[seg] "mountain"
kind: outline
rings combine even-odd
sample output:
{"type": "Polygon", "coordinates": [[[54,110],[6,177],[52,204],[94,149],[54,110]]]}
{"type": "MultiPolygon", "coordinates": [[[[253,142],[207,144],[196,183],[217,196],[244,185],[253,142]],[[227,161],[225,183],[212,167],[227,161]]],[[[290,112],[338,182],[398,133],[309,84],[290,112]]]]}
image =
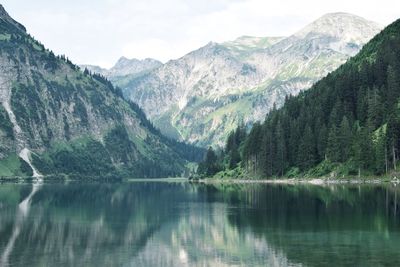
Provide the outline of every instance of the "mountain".
{"type": "Polygon", "coordinates": [[[223,46],[229,49],[234,56],[239,58],[241,57],[243,58],[247,56],[252,52],[261,51],[275,44],[284,39],[284,37],[259,37],[245,36],[241,36],[235,40],[222,43],[223,46]]]}
{"type": "Polygon", "coordinates": [[[110,77],[123,76],[135,74],[136,74],[151,70],[156,68],[162,65],[163,64],[159,61],[154,59],[149,58],[143,59],[145,60],[132,59],[128,59],[124,57],[121,57],[117,62],[110,70],[110,77]]]}
{"type": "Polygon", "coordinates": [[[113,87],[111,83],[100,75],[83,72],[64,56],[58,57],[26,33],[25,28],[10,17],[1,5],[0,7],[0,172],[0,176],[55,174],[83,175],[90,176],[119,175],[134,177],[162,177],[179,175],[186,170],[185,166],[189,160],[201,156],[201,150],[168,139],[161,135],[146,118],[142,110],[134,103],[124,100],[121,91],[113,87]]]}
{"type": "Polygon", "coordinates": [[[79,65],[79,67],[83,70],[87,69],[89,72],[99,74],[105,77],[108,75],[109,71],[108,69],[100,67],[101,66],[93,65],[79,65]]]}
{"type": "Polygon", "coordinates": [[[397,20],[368,42],[356,56],[318,82],[310,89],[301,93],[297,96],[288,98],[282,108],[271,111],[264,124],[255,124],[247,137],[240,128],[230,135],[226,143],[225,159],[219,163],[209,160],[215,158],[215,153],[210,149],[207,154],[207,160],[201,166],[201,174],[208,175],[222,169],[232,169],[241,174],[243,165],[246,174],[264,177],[289,176],[296,177],[303,175],[310,177],[326,176],[331,177],[346,177],[350,175],[389,175],[398,176],[400,149],[400,20],[397,20]],[[229,166],[224,166],[224,162],[230,162],[229,166]]]}
{"type": "Polygon", "coordinates": [[[128,81],[155,69],[161,66],[162,62],[154,59],[148,58],[142,60],[134,59],[129,59],[125,57],[121,57],[112,68],[108,69],[102,68],[98,66],[92,65],[80,65],[81,69],[88,69],[90,72],[100,74],[106,77],[112,81],[114,85],[119,86],[125,86],[127,81],[128,81]]]}
{"type": "Polygon", "coordinates": [[[148,73],[137,77],[121,86],[126,97],[138,103],[161,131],[171,137],[201,145],[223,145],[227,135],[241,123],[248,125],[264,119],[266,115],[274,106],[280,107],[288,95],[296,95],[310,86],[345,62],[349,57],[354,55],[366,42],[382,29],[378,24],[350,14],[342,13],[334,13],[325,15],[291,36],[259,38],[255,37],[242,37],[234,41],[219,44],[213,42],[176,60],[172,60],[148,73]]]}

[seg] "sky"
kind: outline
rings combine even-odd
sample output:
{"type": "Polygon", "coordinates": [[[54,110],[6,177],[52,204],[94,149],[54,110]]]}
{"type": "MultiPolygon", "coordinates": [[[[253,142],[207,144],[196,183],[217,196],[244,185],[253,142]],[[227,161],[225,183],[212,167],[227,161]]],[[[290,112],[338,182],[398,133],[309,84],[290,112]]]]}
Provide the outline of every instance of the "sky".
{"type": "Polygon", "coordinates": [[[165,62],[171,59],[175,59],[212,41],[221,42],[235,39],[242,35],[259,36],[286,36],[292,34],[314,20],[327,13],[336,12],[348,12],[379,23],[384,26],[400,17],[400,0],[328,0],[185,0],[21,0],[3,0],[2,4],[11,16],[25,26],[29,33],[57,54],[65,54],[76,64],[92,64],[109,68],[122,56],[141,59],[151,57],[165,62]]]}

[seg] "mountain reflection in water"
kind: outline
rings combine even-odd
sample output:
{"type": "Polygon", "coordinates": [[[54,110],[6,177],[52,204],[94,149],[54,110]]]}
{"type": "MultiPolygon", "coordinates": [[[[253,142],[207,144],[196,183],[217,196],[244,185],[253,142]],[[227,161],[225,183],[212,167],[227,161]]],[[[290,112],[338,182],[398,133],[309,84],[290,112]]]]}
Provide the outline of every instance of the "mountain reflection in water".
{"type": "Polygon", "coordinates": [[[239,184],[195,185],[184,182],[139,182],[135,183],[100,184],[60,184],[26,185],[0,184],[0,244],[1,266],[229,266],[374,266],[381,265],[400,266],[400,258],[397,249],[400,244],[400,229],[397,198],[399,188],[388,186],[312,186],[239,184]]]}

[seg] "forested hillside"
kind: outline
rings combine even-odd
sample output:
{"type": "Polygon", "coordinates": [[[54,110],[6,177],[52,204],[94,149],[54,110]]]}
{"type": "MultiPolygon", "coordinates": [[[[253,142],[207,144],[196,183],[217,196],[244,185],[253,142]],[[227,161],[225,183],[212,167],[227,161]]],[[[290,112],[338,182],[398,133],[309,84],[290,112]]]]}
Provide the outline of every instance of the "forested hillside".
{"type": "MultiPolygon", "coordinates": [[[[307,175],[311,176],[334,175],[382,175],[396,169],[400,153],[400,40],[400,19],[389,26],[374,38],[353,58],[313,86],[310,90],[306,91],[295,97],[289,97],[282,108],[271,110],[264,123],[254,125],[247,137],[233,138],[237,134],[233,133],[230,138],[217,166],[213,166],[213,170],[236,169],[236,162],[241,161],[240,166],[246,173],[266,177],[307,175]]],[[[209,166],[203,162],[199,172],[209,175],[216,171],[209,171],[209,166]]],[[[209,151],[208,155],[214,154],[209,151]]]]}
{"type": "Polygon", "coordinates": [[[102,76],[83,71],[64,56],[57,56],[28,34],[23,26],[11,18],[0,4],[0,177],[9,176],[33,176],[60,174],[83,176],[97,176],[158,177],[177,176],[187,171],[186,164],[202,156],[202,149],[171,140],[161,135],[146,118],[142,110],[135,104],[124,99],[120,90],[102,76]]]}

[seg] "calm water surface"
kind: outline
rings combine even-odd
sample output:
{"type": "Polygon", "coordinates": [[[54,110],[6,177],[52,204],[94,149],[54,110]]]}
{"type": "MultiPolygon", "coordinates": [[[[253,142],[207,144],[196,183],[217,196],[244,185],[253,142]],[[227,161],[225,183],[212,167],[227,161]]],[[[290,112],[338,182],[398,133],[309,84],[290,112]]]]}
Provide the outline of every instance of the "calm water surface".
{"type": "Polygon", "coordinates": [[[392,186],[344,186],[264,185],[195,185],[184,182],[136,182],[113,184],[60,184],[26,185],[0,184],[0,266],[207,266],[400,266],[400,218],[398,202],[400,189],[392,186]]]}

